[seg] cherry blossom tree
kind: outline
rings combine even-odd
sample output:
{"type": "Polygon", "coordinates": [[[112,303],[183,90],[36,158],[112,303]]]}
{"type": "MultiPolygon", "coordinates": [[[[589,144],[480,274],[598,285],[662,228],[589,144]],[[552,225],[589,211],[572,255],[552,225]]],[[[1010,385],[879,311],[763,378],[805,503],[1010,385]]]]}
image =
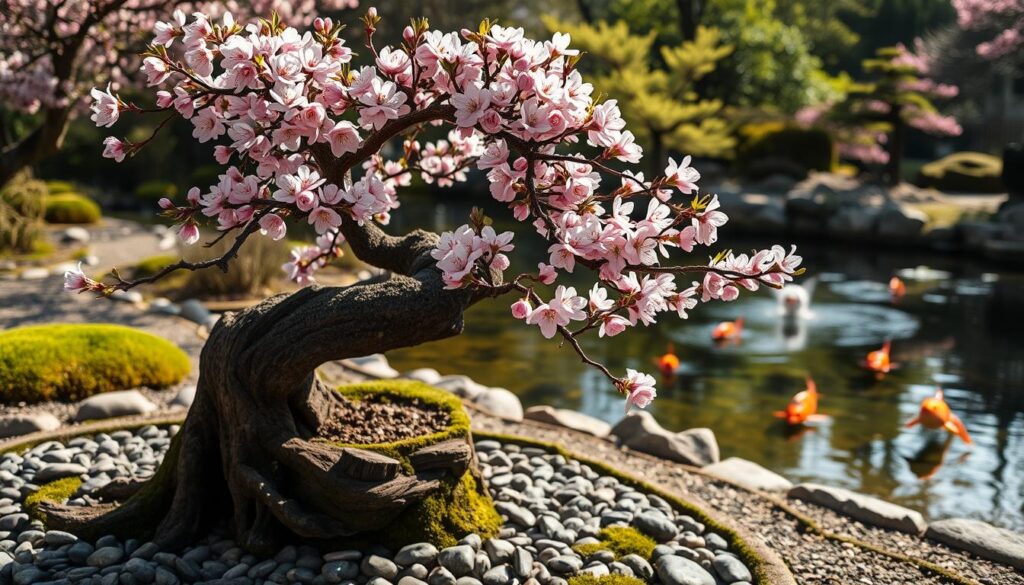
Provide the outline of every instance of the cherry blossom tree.
{"type": "Polygon", "coordinates": [[[952,4],[957,13],[958,24],[965,30],[987,32],[991,34],[991,39],[978,44],[976,50],[979,55],[988,59],[997,59],[1007,57],[1020,62],[1020,52],[1024,47],[1024,0],[953,0],[952,4]]]}
{"type": "MultiPolygon", "coordinates": [[[[364,510],[336,504],[352,492],[330,472],[341,451],[313,441],[331,415],[336,396],[312,375],[323,362],[415,345],[460,334],[466,310],[481,299],[510,295],[512,317],[565,345],[604,374],[630,405],[645,407],[657,394],[653,377],[631,369],[617,374],[588,356],[578,342],[584,335],[615,336],[673,313],[684,319],[699,302],[734,301],[742,290],[782,286],[800,272],[800,256],[779,246],[744,254],[722,251],[698,261],[728,219],[716,197],[698,193],[699,174],[687,158],[670,161],[663,174],[647,178],[635,169],[643,157],[614,100],[601,101],[576,68],[580,56],[564,33],[539,42],[526,37],[523,30],[484,22],[476,29],[445,33],[431,28],[425,19],[412,20],[396,45],[380,46],[374,37],[379,18],[373,8],[362,18],[366,62],[359,66],[331,18],[316,18],[311,31],[301,32],[274,18],[244,22],[195,14],[186,22],[161,23],[142,65],[156,93],[155,107],[137,105],[104,88],[95,89],[92,110],[95,123],[111,127],[126,113],[187,118],[198,141],[212,144],[215,159],[226,167],[217,184],[192,188],[184,200],[159,202],[186,244],[200,240],[200,224],[211,223],[234,244],[224,256],[201,262],[179,261],[146,278],[94,281],[78,270],[66,273],[67,290],[106,295],[160,279],[175,270],[226,268],[249,237],[283,238],[295,223],[307,223],[318,235],[315,244],[295,250],[285,269],[297,281],[310,284],[346,241],[358,259],[390,272],[389,277],[342,288],[312,285],[223,317],[213,329],[202,355],[196,400],[183,427],[180,449],[166,460],[158,477],[174,477],[172,489],[152,487],[118,507],[76,508],[49,506],[45,513],[57,527],[124,532],[139,517],[154,518],[157,542],[180,545],[224,512],[207,507],[220,496],[228,502],[238,542],[250,548],[268,544],[272,525],[306,537],[329,538],[350,531],[368,518],[364,510]],[[382,228],[399,205],[398,192],[416,176],[443,187],[465,180],[474,168],[487,174],[490,195],[547,244],[549,257],[533,271],[509,275],[514,234],[495,230],[481,211],[474,211],[465,225],[439,235],[420,230],[393,236],[382,228]],[[309,484],[332,494],[331,506],[288,493],[289,487],[309,484]],[[593,287],[582,292],[557,280],[584,270],[594,275],[593,287]]],[[[145,145],[110,136],[105,142],[105,155],[121,161],[145,145]]],[[[388,503],[394,508],[416,498],[403,496],[388,503]]]]}
{"type": "Polygon", "coordinates": [[[138,53],[144,49],[157,23],[173,16],[183,23],[186,14],[196,10],[217,14],[227,10],[239,14],[267,14],[275,10],[287,19],[305,23],[316,9],[336,9],[356,6],[356,0],[201,0],[190,2],[175,0],[3,0],[0,4],[0,110],[6,111],[3,138],[0,142],[0,186],[20,171],[55,153],[60,147],[69,122],[83,108],[89,89],[101,78],[113,88],[124,88],[138,79],[138,53]]]}

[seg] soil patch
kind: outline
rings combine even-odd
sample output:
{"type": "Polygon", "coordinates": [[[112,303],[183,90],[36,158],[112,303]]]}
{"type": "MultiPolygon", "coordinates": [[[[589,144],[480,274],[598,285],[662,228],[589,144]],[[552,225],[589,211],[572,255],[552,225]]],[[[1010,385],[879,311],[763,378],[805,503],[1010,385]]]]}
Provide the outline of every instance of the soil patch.
{"type": "Polygon", "coordinates": [[[394,442],[427,435],[442,431],[450,425],[450,415],[439,407],[414,399],[404,402],[393,402],[389,400],[378,400],[371,396],[355,401],[340,396],[327,422],[320,430],[318,435],[327,441],[350,444],[374,444],[394,442]]]}

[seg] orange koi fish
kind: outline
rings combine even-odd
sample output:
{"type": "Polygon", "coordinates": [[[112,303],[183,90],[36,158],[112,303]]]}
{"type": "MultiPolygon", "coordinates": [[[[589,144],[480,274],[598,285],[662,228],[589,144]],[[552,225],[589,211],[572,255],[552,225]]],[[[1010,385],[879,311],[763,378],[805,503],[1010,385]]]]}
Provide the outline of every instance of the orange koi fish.
{"type": "Polygon", "coordinates": [[[654,360],[658,368],[664,376],[671,376],[675,374],[680,365],[680,361],[677,355],[675,355],[673,345],[669,344],[667,347],[666,353],[654,360]]]}
{"type": "Polygon", "coordinates": [[[879,374],[885,374],[890,372],[896,365],[890,362],[891,340],[886,340],[881,349],[873,351],[867,354],[866,359],[862,364],[865,368],[879,374]]]}
{"type": "Polygon", "coordinates": [[[715,341],[737,341],[741,338],[744,321],[744,317],[740,317],[733,321],[727,321],[719,323],[712,331],[712,339],[715,341]]]}
{"type": "Polygon", "coordinates": [[[899,277],[893,276],[890,280],[888,285],[891,296],[894,301],[900,300],[906,293],[906,285],[899,277]]]}
{"type": "Polygon", "coordinates": [[[949,405],[945,402],[942,389],[938,388],[934,396],[923,400],[918,415],[906,423],[907,429],[920,423],[927,429],[944,429],[950,433],[958,436],[967,444],[972,444],[972,440],[964,424],[951,410],[949,405]]]}
{"type": "Polygon", "coordinates": [[[816,422],[827,419],[829,417],[817,413],[818,401],[820,396],[817,391],[815,383],[809,376],[806,381],[806,389],[794,395],[788,404],[785,411],[777,411],[772,414],[777,418],[784,419],[788,425],[801,425],[807,422],[816,422]]]}

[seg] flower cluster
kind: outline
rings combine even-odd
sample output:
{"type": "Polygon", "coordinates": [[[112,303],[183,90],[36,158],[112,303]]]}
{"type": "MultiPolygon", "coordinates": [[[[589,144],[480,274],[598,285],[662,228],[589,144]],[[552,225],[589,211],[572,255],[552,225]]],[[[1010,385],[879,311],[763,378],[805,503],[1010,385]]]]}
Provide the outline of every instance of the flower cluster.
{"type": "Polygon", "coordinates": [[[1024,3],[1019,0],[953,0],[952,4],[957,13],[958,23],[964,30],[987,31],[993,35],[991,40],[980,43],[976,49],[978,54],[984,58],[993,59],[1007,56],[1019,58],[1019,51],[1024,45],[1024,3]]]}
{"type": "MultiPolygon", "coordinates": [[[[165,215],[174,219],[185,242],[196,241],[204,218],[214,218],[219,231],[284,238],[289,219],[307,222],[318,235],[316,245],[295,250],[284,269],[302,284],[339,253],[344,237],[370,222],[386,223],[398,204],[397,193],[415,177],[444,187],[465,179],[473,167],[487,175],[491,196],[548,242],[548,258],[535,273],[506,278],[514,233],[498,233],[480,216],[441,237],[431,254],[447,288],[494,294],[517,290],[523,297],[512,306],[513,316],[539,328],[544,337],[564,336],[582,354],[574,338],[591,329],[601,336],[616,336],[632,326],[653,324],[660,313],[673,312],[684,318],[698,302],[735,300],[741,289],[755,290],[762,285],[779,287],[799,273],[800,257],[778,246],[746,255],[727,252],[688,266],[672,263],[672,256],[715,244],[727,218],[716,197],[699,194],[700,175],[687,158],[669,160],[663,174],[649,178],[632,168],[643,155],[614,100],[600,101],[576,68],[579,56],[563,33],[541,41],[527,38],[522,29],[482,23],[479,30],[443,33],[416,19],[404,29],[400,46],[377,47],[373,41],[379,16],[371,8],[363,19],[371,63],[359,65],[339,34],[342,26],[325,17],[315,20],[311,31],[301,32],[274,19],[243,23],[226,14],[215,20],[201,13],[160,23],[141,67],[150,85],[158,87],[155,109],[191,120],[197,141],[214,143],[214,157],[227,168],[215,185],[192,189],[184,202],[160,201],[165,215]],[[597,280],[586,297],[560,284],[549,298],[541,287],[554,284],[559,274],[592,269],[597,280]],[[441,139],[419,141],[430,124],[449,125],[441,139]],[[699,279],[680,286],[675,279],[682,274],[699,274],[699,279]],[[401,138],[396,159],[383,154],[401,138]]],[[[631,371],[619,379],[597,364],[634,405],[645,406],[654,395],[653,380],[631,371]]],[[[94,90],[94,121],[101,126],[115,125],[121,112],[135,109],[109,90],[94,90]]],[[[104,154],[116,159],[133,154],[141,145],[110,137],[104,154]]]]}

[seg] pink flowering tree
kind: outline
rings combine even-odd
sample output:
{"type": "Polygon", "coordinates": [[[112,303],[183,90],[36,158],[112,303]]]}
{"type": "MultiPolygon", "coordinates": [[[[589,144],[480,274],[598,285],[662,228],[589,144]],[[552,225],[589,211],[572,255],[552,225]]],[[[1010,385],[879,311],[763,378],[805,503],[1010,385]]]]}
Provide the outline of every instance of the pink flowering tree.
{"type": "MultiPolygon", "coordinates": [[[[55,153],[60,147],[70,120],[84,109],[90,88],[100,81],[112,88],[127,88],[140,80],[138,55],[146,46],[159,22],[173,18],[180,24],[193,9],[219,14],[228,10],[237,14],[269,14],[273,9],[290,20],[307,23],[315,9],[335,9],[356,6],[356,0],[198,0],[194,1],[168,0],[3,0],[0,4],[0,107],[5,125],[0,140],[0,187],[20,171],[55,153]]],[[[158,25],[165,28],[173,23],[163,23],[158,25]]]]}
{"type": "Polygon", "coordinates": [[[982,58],[991,59],[1009,58],[1019,64],[1021,60],[1021,52],[1024,47],[1024,0],[953,0],[952,4],[956,11],[959,26],[965,30],[990,34],[990,40],[979,43],[975,50],[982,58]]]}
{"type": "MultiPolygon", "coordinates": [[[[217,493],[230,500],[237,540],[248,547],[266,542],[269,523],[303,536],[332,537],[351,529],[362,511],[349,506],[328,507],[287,494],[289,486],[310,483],[342,496],[351,492],[329,472],[340,451],[313,441],[331,415],[335,395],[312,374],[324,362],[415,345],[460,334],[466,310],[480,299],[509,295],[512,317],[560,342],[603,373],[629,404],[644,408],[655,396],[654,377],[637,371],[614,372],[587,356],[578,341],[584,336],[612,337],[670,315],[684,318],[698,303],[735,300],[742,290],[781,286],[799,272],[800,257],[780,246],[745,254],[705,252],[727,220],[715,196],[701,195],[689,158],[669,162],[662,175],[646,177],[637,170],[643,156],[614,101],[601,101],[576,69],[579,56],[564,33],[542,41],[529,40],[521,29],[482,23],[478,29],[444,33],[414,19],[396,45],[380,46],[374,37],[379,18],[372,8],[362,20],[366,47],[360,65],[339,35],[340,23],[320,18],[304,33],[276,20],[214,21],[199,13],[185,23],[162,23],[142,65],[156,94],[153,107],[129,104],[112,91],[96,90],[93,108],[98,125],[113,126],[124,113],[184,117],[225,170],[216,184],[193,187],[185,200],[159,202],[187,244],[197,242],[206,224],[234,243],[224,256],[198,263],[179,261],[144,279],[97,282],[76,270],[65,275],[67,290],[105,295],[157,280],[176,270],[228,269],[238,249],[251,237],[283,238],[297,224],[307,224],[317,235],[314,244],[295,250],[285,269],[297,282],[310,284],[346,241],[358,259],[390,272],[388,278],[341,288],[312,285],[223,317],[213,329],[202,355],[197,396],[183,428],[180,451],[164,460],[165,472],[178,478],[171,490],[129,500],[119,508],[49,508],[50,521],[74,529],[89,525],[116,531],[137,515],[155,510],[158,543],[182,543],[222,512],[203,508],[217,493]],[[505,205],[531,236],[547,242],[549,257],[532,272],[509,273],[514,233],[496,231],[480,211],[474,211],[463,226],[439,235],[421,230],[393,236],[382,228],[399,205],[399,193],[416,176],[443,187],[465,179],[473,168],[487,175],[490,197],[505,205]],[[559,283],[560,276],[583,271],[593,275],[593,287],[584,291],[559,283]]],[[[144,146],[111,136],[104,154],[120,161],[144,146]]]]}
{"type": "Polygon", "coordinates": [[[886,180],[891,184],[897,184],[901,179],[903,154],[908,128],[937,136],[956,136],[963,132],[955,118],[941,114],[933,103],[934,99],[949,99],[959,94],[956,86],[936,82],[929,75],[931,64],[920,50],[916,53],[901,45],[879,49],[875,58],[864,60],[864,70],[873,77],[873,81],[853,84],[842,101],[806,108],[795,115],[798,123],[807,126],[818,125],[830,130],[836,139],[842,157],[867,163],[885,165],[886,180]]]}

